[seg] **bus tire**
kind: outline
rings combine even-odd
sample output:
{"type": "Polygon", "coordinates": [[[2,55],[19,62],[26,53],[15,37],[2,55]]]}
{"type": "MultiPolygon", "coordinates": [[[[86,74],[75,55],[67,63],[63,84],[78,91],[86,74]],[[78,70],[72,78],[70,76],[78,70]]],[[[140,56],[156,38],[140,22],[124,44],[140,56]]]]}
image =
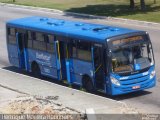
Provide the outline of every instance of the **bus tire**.
{"type": "Polygon", "coordinates": [[[83,76],[82,81],[82,85],[83,87],[86,91],[91,93],[94,92],[94,88],[91,78],[88,76],[83,76]]]}
{"type": "Polygon", "coordinates": [[[41,77],[41,74],[39,66],[36,62],[33,62],[31,67],[32,69],[32,73],[34,77],[39,78],[41,77]]]}

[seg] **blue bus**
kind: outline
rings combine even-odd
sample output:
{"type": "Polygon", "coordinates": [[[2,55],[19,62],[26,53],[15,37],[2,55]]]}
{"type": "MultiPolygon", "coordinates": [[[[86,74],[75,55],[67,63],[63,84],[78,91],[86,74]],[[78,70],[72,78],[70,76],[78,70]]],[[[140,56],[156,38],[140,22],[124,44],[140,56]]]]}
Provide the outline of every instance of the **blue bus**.
{"type": "Polygon", "coordinates": [[[76,84],[90,92],[98,90],[109,95],[117,95],[124,94],[132,92],[139,91],[150,88],[155,86],[156,82],[155,63],[152,46],[149,36],[147,32],[129,29],[118,27],[87,23],[83,22],[58,19],[35,16],[29,17],[21,18],[9,21],[6,24],[6,33],[7,41],[8,57],[11,64],[19,68],[33,73],[34,76],[39,76],[41,75],[50,77],[54,80],[62,81],[66,80],[69,85],[76,84]]]}

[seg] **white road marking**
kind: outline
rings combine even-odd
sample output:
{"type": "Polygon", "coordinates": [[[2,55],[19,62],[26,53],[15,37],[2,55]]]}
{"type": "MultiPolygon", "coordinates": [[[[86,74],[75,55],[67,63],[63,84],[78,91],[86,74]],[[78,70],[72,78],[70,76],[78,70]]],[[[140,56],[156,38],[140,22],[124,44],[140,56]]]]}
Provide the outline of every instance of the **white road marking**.
{"type": "Polygon", "coordinates": [[[95,112],[93,108],[89,108],[85,110],[85,112],[87,115],[87,120],[97,120],[96,117],[95,112]]]}

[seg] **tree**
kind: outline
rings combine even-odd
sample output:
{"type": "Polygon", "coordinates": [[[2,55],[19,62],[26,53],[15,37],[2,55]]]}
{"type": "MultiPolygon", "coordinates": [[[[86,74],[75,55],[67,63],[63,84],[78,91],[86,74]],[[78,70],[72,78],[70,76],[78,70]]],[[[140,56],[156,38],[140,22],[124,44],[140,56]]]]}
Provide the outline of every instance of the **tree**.
{"type": "Polygon", "coordinates": [[[133,9],[135,8],[135,1],[134,0],[130,0],[130,8],[133,9]]]}
{"type": "Polygon", "coordinates": [[[141,10],[145,10],[146,6],[145,5],[145,0],[140,0],[141,8],[141,10]]]}
{"type": "MultiPolygon", "coordinates": [[[[145,0],[140,0],[140,2],[141,10],[144,11],[146,9],[145,0]]],[[[130,0],[130,8],[133,9],[135,8],[135,0],[130,0]]],[[[156,0],[154,0],[154,3],[156,3],[156,0]]]]}

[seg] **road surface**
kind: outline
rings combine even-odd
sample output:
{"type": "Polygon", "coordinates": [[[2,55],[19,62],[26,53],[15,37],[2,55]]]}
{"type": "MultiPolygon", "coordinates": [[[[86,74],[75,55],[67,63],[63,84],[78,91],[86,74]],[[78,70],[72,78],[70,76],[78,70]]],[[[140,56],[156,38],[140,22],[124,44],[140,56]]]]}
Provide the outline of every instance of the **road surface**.
{"type": "Polygon", "coordinates": [[[80,18],[76,17],[58,13],[45,12],[36,10],[23,9],[19,8],[3,6],[0,6],[0,41],[1,39],[0,46],[0,66],[1,68],[10,66],[10,64],[8,62],[6,45],[5,36],[5,23],[6,21],[11,19],[24,17],[28,16],[32,16],[36,15],[40,16],[53,17],[63,19],[75,20],[87,22],[104,24],[120,26],[128,28],[132,28],[146,31],[150,34],[151,40],[153,44],[154,49],[154,53],[156,62],[157,82],[157,86],[154,88],[137,93],[131,93],[131,94],[114,97],[110,98],[120,101],[125,102],[130,105],[139,109],[146,112],[160,113],[160,92],[159,94],[160,88],[160,46],[159,48],[160,42],[160,32],[159,34],[160,28],[146,27],[138,25],[126,24],[121,23],[117,22],[113,23],[112,21],[109,21],[101,19],[102,20],[98,19],[80,18]]]}

